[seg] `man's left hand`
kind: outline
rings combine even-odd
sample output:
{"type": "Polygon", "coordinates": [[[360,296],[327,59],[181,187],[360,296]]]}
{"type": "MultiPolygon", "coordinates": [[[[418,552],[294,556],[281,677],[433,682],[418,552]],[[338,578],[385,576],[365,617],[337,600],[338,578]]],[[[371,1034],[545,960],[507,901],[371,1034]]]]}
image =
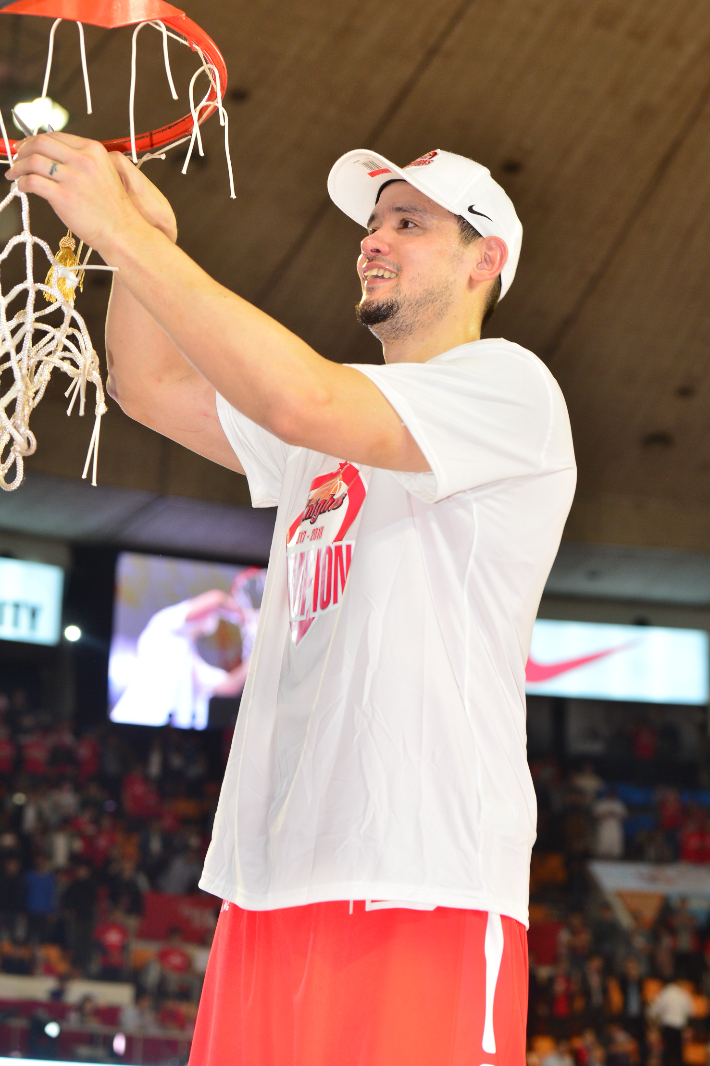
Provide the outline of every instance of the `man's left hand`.
{"type": "Polygon", "coordinates": [[[108,153],[100,142],[62,133],[47,133],[26,139],[20,143],[15,161],[5,174],[9,181],[17,180],[20,191],[35,194],[47,200],[63,223],[86,244],[101,252],[101,247],[116,233],[141,223],[141,216],[134,206],[108,153]]]}

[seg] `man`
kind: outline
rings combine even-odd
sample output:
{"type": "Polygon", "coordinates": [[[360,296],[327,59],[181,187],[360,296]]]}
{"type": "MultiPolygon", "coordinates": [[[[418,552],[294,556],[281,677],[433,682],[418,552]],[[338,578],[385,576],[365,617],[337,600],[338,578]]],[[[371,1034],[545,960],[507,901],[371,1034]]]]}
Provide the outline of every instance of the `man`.
{"type": "Polygon", "coordinates": [[[672,980],[661,991],[651,1004],[648,1010],[649,1017],[660,1025],[663,1039],[663,1066],[681,1066],[683,1059],[682,1038],[684,1029],[695,1012],[695,1006],[691,994],[681,985],[672,980]]]}
{"type": "Polygon", "coordinates": [[[217,462],[247,474],[254,506],[279,506],[259,627],[201,887],[224,898],[192,1049],[193,1065],[407,1066],[518,1066],[524,1059],[527,895],[536,806],[525,753],[524,671],[534,617],[572,499],[575,473],[567,411],[555,381],[534,355],[504,340],[480,341],[481,325],[514,277],[523,232],[509,198],[479,163],[440,150],[401,168],[372,152],[350,152],[334,165],[328,186],[335,203],[368,229],[357,264],[362,291],[357,317],[382,340],[386,366],[341,366],[324,359],[268,316],[218,285],[177,249],[173,212],[143,175],[91,142],[58,133],[25,141],[8,176],[49,201],[66,224],[118,270],[106,331],[112,392],[129,415],[217,462]]]}

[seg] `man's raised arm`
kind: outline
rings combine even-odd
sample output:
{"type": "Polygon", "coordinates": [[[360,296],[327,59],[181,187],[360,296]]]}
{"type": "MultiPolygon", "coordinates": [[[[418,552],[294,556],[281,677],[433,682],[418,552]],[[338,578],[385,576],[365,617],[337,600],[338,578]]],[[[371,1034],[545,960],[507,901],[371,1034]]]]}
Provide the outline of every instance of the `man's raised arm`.
{"type": "MultiPolygon", "coordinates": [[[[253,421],[287,443],[372,466],[404,471],[428,470],[428,464],[412,436],[378,388],[357,370],[330,362],[265,313],[217,283],[136,209],[101,143],[61,133],[39,135],[22,142],[7,178],[17,179],[20,190],[45,197],[65,224],[120,272],[121,283],[161,328],[194,370],[196,377],[185,377],[169,357],[151,382],[147,394],[158,387],[173,398],[179,416],[192,410],[191,386],[203,421],[194,438],[177,435],[175,423],[159,426],[148,412],[151,401],[139,399],[141,378],[126,386],[126,404],[133,408],[135,418],[150,418],[149,425],[214,459],[213,451],[198,447],[198,440],[213,442],[208,401],[197,379],[203,379],[253,421]]],[[[117,368],[125,353],[124,340],[118,340],[112,324],[112,356],[117,394],[122,397],[124,373],[117,368]]],[[[132,368],[136,373],[142,354],[133,347],[132,368]]],[[[153,351],[145,350],[142,358],[154,360],[153,351]]]]}
{"type": "MultiPolygon", "coordinates": [[[[132,295],[117,276],[114,280],[106,325],[106,349],[109,374],[108,391],[128,416],[211,460],[239,472],[243,471],[217,417],[214,388],[190,364],[156,321],[132,295]]],[[[177,238],[177,228],[174,214],[168,201],[148,179],[119,153],[112,153],[111,158],[131,201],[145,220],[175,242],[177,238]]]]}

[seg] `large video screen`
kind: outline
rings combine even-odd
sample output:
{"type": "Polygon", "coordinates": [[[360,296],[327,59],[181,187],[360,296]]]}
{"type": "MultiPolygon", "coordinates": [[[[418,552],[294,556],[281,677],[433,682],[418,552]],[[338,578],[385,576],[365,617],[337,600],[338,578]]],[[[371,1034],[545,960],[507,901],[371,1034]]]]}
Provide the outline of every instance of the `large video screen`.
{"type": "Polygon", "coordinates": [[[708,635],[706,631],[675,628],[605,624],[538,619],[535,623],[526,671],[526,690],[529,694],[592,699],[700,706],[708,703],[708,672],[709,662],[708,635]]]}
{"type": "Polygon", "coordinates": [[[209,703],[213,696],[236,697],[242,692],[255,637],[266,573],[264,569],[124,552],[118,556],[112,638],[109,665],[109,717],[115,722],[154,726],[171,724],[179,728],[206,729],[209,719],[209,703]]]}

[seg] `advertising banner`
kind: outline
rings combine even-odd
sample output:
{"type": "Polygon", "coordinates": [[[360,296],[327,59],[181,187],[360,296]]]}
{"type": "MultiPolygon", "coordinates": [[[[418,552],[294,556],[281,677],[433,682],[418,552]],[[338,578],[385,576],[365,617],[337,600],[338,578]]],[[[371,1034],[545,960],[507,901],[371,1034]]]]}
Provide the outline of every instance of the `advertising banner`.
{"type": "Polygon", "coordinates": [[[531,694],[589,699],[695,705],[702,706],[708,703],[708,635],[705,631],[645,626],[616,625],[539,619],[535,623],[526,671],[526,691],[531,694]]]}

